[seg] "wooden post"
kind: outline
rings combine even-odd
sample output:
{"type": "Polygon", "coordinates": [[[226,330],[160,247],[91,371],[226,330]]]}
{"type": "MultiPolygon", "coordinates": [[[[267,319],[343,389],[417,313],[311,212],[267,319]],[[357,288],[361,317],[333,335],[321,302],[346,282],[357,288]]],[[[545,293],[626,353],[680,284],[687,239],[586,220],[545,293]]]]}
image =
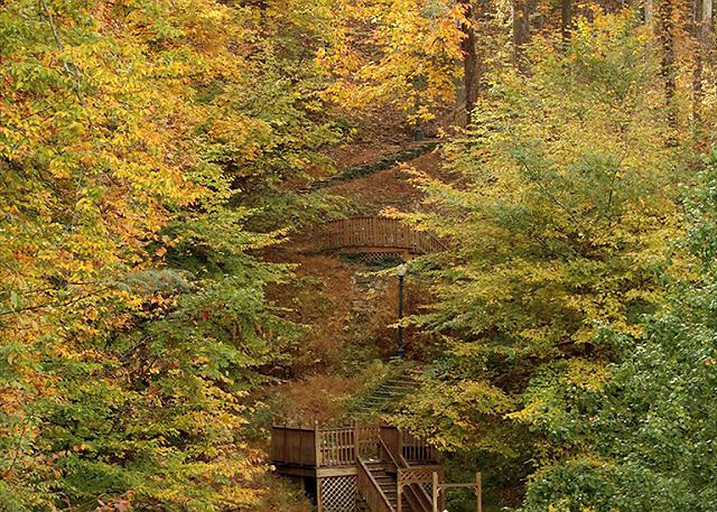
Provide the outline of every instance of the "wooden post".
{"type": "Polygon", "coordinates": [[[286,419],[284,419],[284,428],[282,438],[283,442],[282,453],[282,462],[287,463],[287,432],[286,428],[287,426],[286,419]]]}
{"type": "Polygon", "coordinates": [[[354,452],[355,450],[354,456],[355,460],[360,458],[360,445],[359,432],[359,428],[356,422],[354,422],[353,425],[354,447],[354,452]]]}
{"type": "Polygon", "coordinates": [[[432,508],[433,512],[439,512],[438,509],[438,473],[433,471],[432,476],[432,508]]]}
{"type": "Polygon", "coordinates": [[[477,512],[483,512],[482,501],[482,477],[481,472],[476,472],[476,485],[477,507],[477,512]]]}
{"type": "Polygon", "coordinates": [[[397,475],[397,512],[402,512],[402,497],[403,487],[400,482],[400,471],[397,475]]]}
{"type": "Polygon", "coordinates": [[[301,420],[299,420],[298,427],[299,425],[298,434],[299,439],[298,444],[298,456],[297,458],[300,464],[304,463],[302,446],[303,436],[303,432],[301,426],[301,420]]]}
{"type": "MultiPolygon", "coordinates": [[[[315,467],[317,468],[321,467],[321,449],[320,433],[319,424],[317,420],[315,420],[314,425],[314,440],[315,448],[314,446],[315,456],[315,467]]],[[[318,491],[317,494],[318,497],[318,491]]]]}
{"type": "Polygon", "coordinates": [[[322,500],[321,485],[323,478],[318,478],[316,479],[317,489],[316,487],[317,495],[317,512],[323,512],[323,505],[322,500]]]}

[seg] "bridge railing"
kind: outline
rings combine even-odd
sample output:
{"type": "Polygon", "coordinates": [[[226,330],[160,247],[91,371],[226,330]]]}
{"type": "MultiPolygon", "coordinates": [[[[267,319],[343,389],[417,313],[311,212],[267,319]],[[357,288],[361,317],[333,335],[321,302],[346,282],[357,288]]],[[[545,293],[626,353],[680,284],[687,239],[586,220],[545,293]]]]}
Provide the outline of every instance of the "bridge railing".
{"type": "Polygon", "coordinates": [[[362,250],[373,251],[385,249],[390,250],[405,251],[415,254],[424,254],[443,250],[444,246],[438,239],[429,233],[416,231],[398,220],[379,217],[358,217],[333,221],[325,224],[318,230],[316,242],[319,250],[325,251],[332,250],[362,250]]]}

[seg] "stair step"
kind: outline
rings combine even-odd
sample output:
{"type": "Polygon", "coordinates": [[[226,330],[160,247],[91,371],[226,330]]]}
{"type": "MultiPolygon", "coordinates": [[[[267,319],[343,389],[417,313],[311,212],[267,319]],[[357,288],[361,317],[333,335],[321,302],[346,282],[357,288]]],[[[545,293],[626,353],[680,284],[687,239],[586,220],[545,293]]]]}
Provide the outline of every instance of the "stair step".
{"type": "Polygon", "coordinates": [[[389,393],[394,394],[399,394],[407,392],[416,391],[414,386],[409,387],[405,386],[388,386],[383,388],[378,389],[377,392],[389,393]]]}
{"type": "Polygon", "coordinates": [[[413,388],[417,387],[420,383],[416,380],[403,380],[401,381],[396,381],[392,383],[393,388],[394,387],[407,388],[413,388]]]}
{"type": "Polygon", "coordinates": [[[420,380],[424,370],[411,365],[406,365],[402,362],[397,362],[396,373],[391,377],[381,383],[371,394],[360,399],[353,405],[352,412],[356,417],[397,410],[405,396],[413,393],[420,387],[420,380]]]}

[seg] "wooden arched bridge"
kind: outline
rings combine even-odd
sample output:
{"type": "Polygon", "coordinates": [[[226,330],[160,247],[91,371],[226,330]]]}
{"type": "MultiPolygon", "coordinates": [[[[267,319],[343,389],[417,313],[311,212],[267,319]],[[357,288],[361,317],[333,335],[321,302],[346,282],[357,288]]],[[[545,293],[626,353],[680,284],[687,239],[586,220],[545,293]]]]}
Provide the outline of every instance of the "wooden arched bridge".
{"type": "Polygon", "coordinates": [[[347,253],[362,254],[370,256],[395,256],[407,259],[412,256],[437,252],[445,249],[444,244],[431,233],[414,230],[398,220],[380,217],[357,217],[333,221],[325,224],[318,229],[316,240],[317,249],[321,251],[333,251],[347,253]]]}

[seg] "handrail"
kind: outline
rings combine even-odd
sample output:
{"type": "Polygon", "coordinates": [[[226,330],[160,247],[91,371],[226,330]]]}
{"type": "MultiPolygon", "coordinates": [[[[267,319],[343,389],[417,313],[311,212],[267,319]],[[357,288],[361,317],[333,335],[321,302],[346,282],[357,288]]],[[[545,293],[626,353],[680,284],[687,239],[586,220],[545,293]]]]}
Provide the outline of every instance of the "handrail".
{"type": "Polygon", "coordinates": [[[327,222],[318,229],[316,242],[319,250],[363,249],[388,249],[420,254],[435,252],[445,250],[447,246],[434,235],[426,231],[416,231],[406,224],[397,219],[378,217],[354,217],[327,222]]]}
{"type": "Polygon", "coordinates": [[[379,437],[379,441],[380,445],[383,450],[388,456],[390,460],[390,462],[395,466],[397,472],[400,466],[396,459],[393,455],[383,439],[379,437]]]}
{"type": "Polygon", "coordinates": [[[364,497],[368,503],[369,507],[372,512],[395,512],[394,508],[364,462],[359,458],[357,458],[357,491],[362,494],[365,493],[364,497]]]}
{"type": "MultiPolygon", "coordinates": [[[[396,468],[397,476],[397,497],[399,501],[402,500],[401,485],[401,475],[404,471],[408,471],[413,468],[404,457],[402,453],[393,454],[382,437],[379,437],[379,442],[383,452],[387,454],[390,462],[396,468]]],[[[407,499],[423,512],[430,512],[432,509],[432,500],[421,484],[409,484],[404,486],[408,493],[407,499]]],[[[402,508],[399,504],[399,510],[402,508]]]]}
{"type": "MultiPolygon", "coordinates": [[[[432,509],[432,499],[422,485],[419,484],[415,485],[408,485],[409,490],[413,492],[416,496],[417,501],[420,501],[419,505],[422,507],[423,511],[428,512],[432,509]]],[[[416,467],[411,465],[405,459],[402,454],[399,454],[399,458],[404,469],[411,469],[416,467]]],[[[400,479],[400,472],[399,474],[399,481],[400,479]]]]}

